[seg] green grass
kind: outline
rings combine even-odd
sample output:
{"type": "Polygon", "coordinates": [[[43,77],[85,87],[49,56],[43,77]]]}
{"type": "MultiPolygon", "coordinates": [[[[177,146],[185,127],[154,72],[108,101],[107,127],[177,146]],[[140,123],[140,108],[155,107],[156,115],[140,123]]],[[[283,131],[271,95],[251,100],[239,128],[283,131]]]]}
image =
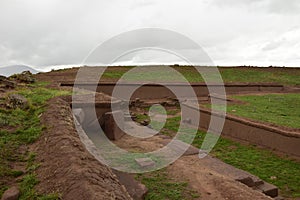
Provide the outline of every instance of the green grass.
{"type": "Polygon", "coordinates": [[[241,100],[247,104],[231,104],[227,105],[227,112],[235,115],[247,118],[266,122],[288,127],[295,128],[300,128],[300,94],[271,94],[267,95],[257,95],[237,96],[233,96],[234,100],[235,99],[241,100]]]}
{"type": "MultiPolygon", "coordinates": [[[[225,83],[230,83],[236,82],[243,83],[277,83],[287,85],[300,85],[300,69],[276,68],[229,68],[224,67],[218,68],[225,83]]],[[[147,80],[152,81],[159,80],[169,82],[174,82],[182,81],[182,77],[169,73],[161,73],[161,69],[157,67],[152,67],[150,73],[136,72],[126,77],[127,80],[136,81],[143,81],[147,80]]],[[[172,67],[180,73],[190,82],[204,82],[203,78],[193,67],[185,66],[178,67],[172,67]]],[[[117,67],[117,71],[115,67],[111,67],[106,70],[103,76],[104,79],[109,80],[118,80],[123,74],[134,67],[117,67]]]]}
{"type": "MultiPolygon", "coordinates": [[[[221,137],[213,149],[211,153],[213,155],[227,163],[244,170],[249,172],[259,177],[264,180],[277,186],[280,190],[282,195],[286,197],[300,197],[300,189],[299,185],[300,179],[300,163],[292,160],[287,157],[281,157],[271,152],[271,151],[259,148],[253,145],[249,145],[241,144],[237,142],[221,137]]],[[[174,117],[168,122],[166,124],[164,128],[169,130],[168,134],[173,133],[173,137],[177,131],[179,122],[180,122],[180,117],[174,117]]],[[[193,145],[199,148],[201,147],[203,140],[206,135],[203,131],[198,131],[193,142],[193,145]]]]}
{"type": "Polygon", "coordinates": [[[273,69],[271,70],[267,68],[243,68],[235,69],[231,68],[227,69],[225,68],[221,68],[220,71],[225,82],[239,82],[243,83],[247,82],[252,83],[277,83],[287,85],[299,85],[300,83],[300,70],[290,69],[287,68],[283,69],[277,68],[279,69],[273,69]]]}
{"type": "Polygon", "coordinates": [[[21,195],[19,199],[22,200],[56,200],[61,199],[59,195],[57,194],[40,195],[35,191],[34,186],[39,183],[39,182],[35,174],[29,174],[24,176],[20,184],[20,189],[21,195]]]}
{"type": "Polygon", "coordinates": [[[44,112],[46,101],[54,97],[69,94],[69,92],[46,88],[46,83],[35,83],[37,84],[32,84],[27,87],[18,88],[15,92],[26,97],[30,105],[28,109],[8,109],[0,108],[0,124],[2,128],[0,131],[0,197],[7,188],[7,181],[19,176],[23,175],[23,172],[14,170],[10,167],[12,162],[27,162],[27,166],[26,173],[21,184],[22,191],[20,199],[40,199],[44,196],[36,195],[31,186],[37,182],[33,182],[34,170],[39,167],[39,163],[33,163],[32,153],[27,151],[21,151],[18,149],[22,146],[28,146],[38,139],[44,128],[40,123],[40,115],[44,112]]]}
{"type": "Polygon", "coordinates": [[[176,181],[169,177],[168,177],[167,173],[165,169],[161,169],[161,170],[149,173],[146,173],[137,175],[137,179],[141,181],[144,185],[145,184],[149,191],[148,192],[145,198],[147,200],[155,200],[170,199],[175,200],[194,199],[200,197],[200,196],[197,192],[192,190],[188,188],[188,183],[186,182],[180,182],[176,181]]]}

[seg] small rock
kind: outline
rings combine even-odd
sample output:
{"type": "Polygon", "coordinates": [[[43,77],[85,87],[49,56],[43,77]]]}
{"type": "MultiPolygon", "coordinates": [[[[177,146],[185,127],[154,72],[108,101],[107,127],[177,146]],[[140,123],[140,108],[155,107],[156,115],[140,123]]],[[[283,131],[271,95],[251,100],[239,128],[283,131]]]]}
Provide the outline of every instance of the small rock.
{"type": "Polygon", "coordinates": [[[189,118],[187,118],[183,120],[183,123],[190,124],[192,123],[191,119],[189,118]]]}
{"type": "Polygon", "coordinates": [[[136,103],[139,103],[140,101],[139,97],[138,99],[137,97],[135,100],[136,103]]]}
{"type": "Polygon", "coordinates": [[[236,179],[238,181],[248,186],[248,187],[252,187],[256,185],[255,184],[253,180],[250,176],[245,176],[247,177],[240,177],[236,179]]]}
{"type": "Polygon", "coordinates": [[[15,109],[17,108],[26,109],[29,107],[29,103],[27,99],[21,95],[17,94],[11,94],[8,96],[8,100],[7,107],[15,109]]]}
{"type": "Polygon", "coordinates": [[[7,79],[3,80],[2,81],[2,85],[3,83],[5,87],[8,88],[14,89],[16,86],[17,85],[15,81],[5,80],[7,79]]]}
{"type": "Polygon", "coordinates": [[[5,191],[3,195],[2,196],[1,200],[17,200],[19,198],[20,194],[20,189],[19,191],[18,187],[14,186],[5,191]]]}
{"type": "Polygon", "coordinates": [[[179,102],[169,102],[168,101],[167,106],[173,107],[179,104],[177,103],[179,102]]]}
{"type": "Polygon", "coordinates": [[[145,167],[154,166],[155,164],[155,162],[150,158],[136,158],[135,160],[139,166],[144,168],[145,167]]]}
{"type": "Polygon", "coordinates": [[[283,200],[285,199],[281,196],[278,196],[273,199],[275,200],[283,200]]]}
{"type": "Polygon", "coordinates": [[[25,71],[20,74],[16,74],[11,76],[10,78],[15,79],[13,80],[17,80],[21,82],[28,83],[33,83],[35,82],[35,78],[34,80],[32,73],[29,71],[25,71]]]}
{"type": "Polygon", "coordinates": [[[1,81],[8,79],[4,76],[0,75],[0,82],[3,82],[1,81]]]}
{"type": "Polygon", "coordinates": [[[141,123],[141,125],[145,126],[149,125],[150,121],[149,123],[149,120],[143,120],[141,123]]]}

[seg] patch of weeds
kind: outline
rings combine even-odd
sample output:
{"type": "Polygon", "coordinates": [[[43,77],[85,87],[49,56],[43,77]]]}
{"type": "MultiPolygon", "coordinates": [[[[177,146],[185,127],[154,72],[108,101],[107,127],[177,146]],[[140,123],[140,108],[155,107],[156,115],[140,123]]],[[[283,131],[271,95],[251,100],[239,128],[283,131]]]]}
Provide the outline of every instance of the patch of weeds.
{"type": "Polygon", "coordinates": [[[34,186],[39,183],[39,182],[35,174],[29,174],[24,176],[20,184],[19,183],[21,195],[19,199],[22,200],[56,200],[61,199],[59,195],[58,194],[40,195],[35,191],[34,186]]]}
{"type": "Polygon", "coordinates": [[[178,200],[191,199],[198,198],[200,195],[196,192],[188,188],[188,183],[186,182],[179,182],[169,177],[168,176],[166,170],[162,169],[162,170],[137,175],[137,179],[141,181],[149,189],[148,193],[145,198],[147,200],[156,200],[167,199],[178,200]]]}

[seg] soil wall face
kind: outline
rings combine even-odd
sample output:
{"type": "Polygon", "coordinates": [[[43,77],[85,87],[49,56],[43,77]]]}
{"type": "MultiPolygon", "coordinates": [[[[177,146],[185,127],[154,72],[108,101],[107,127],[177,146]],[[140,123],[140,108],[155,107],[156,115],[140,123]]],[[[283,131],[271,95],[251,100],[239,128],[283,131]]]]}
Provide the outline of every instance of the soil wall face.
{"type": "Polygon", "coordinates": [[[121,200],[126,199],[131,199],[124,186],[120,183],[115,175],[109,168],[95,159],[86,149],[83,145],[74,126],[74,123],[71,110],[69,103],[59,98],[54,98],[49,101],[47,111],[43,113],[41,121],[47,128],[43,133],[39,140],[35,143],[33,151],[37,153],[37,162],[42,165],[37,170],[38,178],[40,182],[37,186],[37,190],[43,193],[56,193],[61,194],[62,199],[104,199],[117,199],[121,200]]]}
{"type": "MultiPolygon", "coordinates": [[[[171,98],[175,98],[175,96],[168,88],[168,87],[176,89],[180,91],[179,97],[186,98],[190,97],[185,94],[185,88],[191,86],[187,86],[180,84],[165,84],[165,86],[153,84],[147,84],[149,85],[144,85],[138,88],[133,94],[131,98],[133,99],[137,98],[144,99],[154,99],[171,98]]],[[[281,92],[285,89],[282,85],[278,85],[274,84],[270,85],[264,84],[225,84],[224,86],[227,94],[251,93],[264,92],[281,92]]],[[[197,97],[201,97],[208,96],[209,92],[207,86],[204,84],[191,84],[192,87],[197,97]]],[[[101,92],[111,96],[115,85],[114,83],[102,83],[98,85],[97,92],[101,92]]],[[[118,86],[127,90],[133,88],[137,86],[137,84],[124,84],[118,86]]],[[[221,85],[213,85],[209,88],[215,88],[222,87],[221,85]]]]}

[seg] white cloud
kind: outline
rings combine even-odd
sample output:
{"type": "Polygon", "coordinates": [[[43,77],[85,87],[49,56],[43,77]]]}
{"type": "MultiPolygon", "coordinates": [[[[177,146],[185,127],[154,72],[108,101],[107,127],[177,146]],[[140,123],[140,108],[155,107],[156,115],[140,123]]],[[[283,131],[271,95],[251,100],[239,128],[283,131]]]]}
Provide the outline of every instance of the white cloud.
{"type": "Polygon", "coordinates": [[[246,64],[269,65],[287,65],[300,66],[299,56],[300,34],[298,26],[300,19],[300,1],[296,0],[283,1],[283,0],[193,0],[188,1],[170,0],[161,1],[157,0],[123,0],[101,1],[93,0],[89,1],[79,0],[70,1],[52,0],[37,1],[33,0],[22,1],[12,0],[0,0],[0,21],[1,25],[0,36],[0,65],[6,65],[24,63],[33,66],[41,66],[75,64],[79,64],[90,51],[100,43],[119,33],[137,28],[156,27],[170,29],[186,35],[201,45],[209,54],[217,65],[242,65],[246,64]]]}

